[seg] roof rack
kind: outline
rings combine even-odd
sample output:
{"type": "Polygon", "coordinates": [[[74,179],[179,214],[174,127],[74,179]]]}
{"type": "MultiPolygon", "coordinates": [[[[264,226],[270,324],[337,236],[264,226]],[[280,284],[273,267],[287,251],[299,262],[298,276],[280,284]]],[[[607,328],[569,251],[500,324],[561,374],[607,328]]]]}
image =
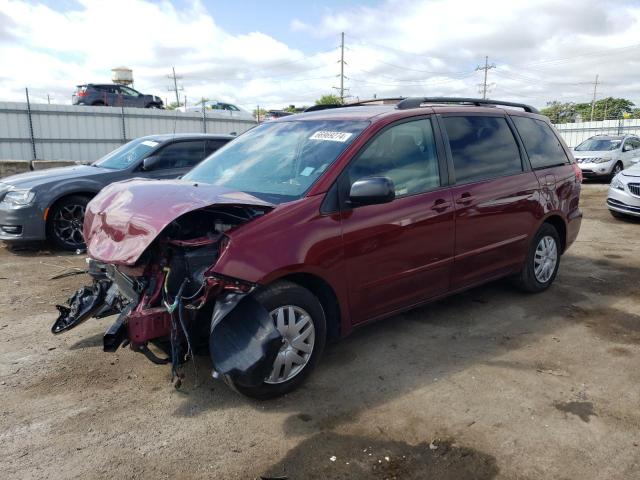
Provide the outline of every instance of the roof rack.
{"type": "Polygon", "coordinates": [[[341,108],[346,106],[347,105],[339,104],[321,104],[317,105],[314,105],[309,107],[304,110],[304,112],[310,112],[324,110],[328,109],[341,108]]]}
{"type": "Polygon", "coordinates": [[[349,107],[358,106],[370,106],[383,105],[387,102],[391,101],[396,102],[400,102],[407,97],[386,97],[384,98],[377,98],[342,104],[336,104],[314,105],[309,107],[304,110],[304,112],[308,112],[324,110],[329,109],[349,107]]]}
{"type": "Polygon", "coordinates": [[[471,104],[477,106],[488,105],[505,106],[521,108],[526,112],[531,113],[540,113],[537,109],[527,104],[503,101],[495,100],[458,97],[410,97],[399,102],[396,106],[397,109],[402,110],[406,109],[417,108],[426,103],[441,103],[446,104],[450,103],[455,104],[471,104]]]}

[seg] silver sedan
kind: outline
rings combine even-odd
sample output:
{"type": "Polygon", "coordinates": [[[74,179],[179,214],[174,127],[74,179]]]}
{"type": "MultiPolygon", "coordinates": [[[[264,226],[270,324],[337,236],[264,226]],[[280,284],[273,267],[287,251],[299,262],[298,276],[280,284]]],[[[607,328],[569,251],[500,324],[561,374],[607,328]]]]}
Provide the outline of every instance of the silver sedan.
{"type": "Polygon", "coordinates": [[[612,215],[618,218],[629,216],[640,217],[640,163],[636,163],[634,166],[619,173],[612,179],[608,192],[607,205],[612,215]]]}

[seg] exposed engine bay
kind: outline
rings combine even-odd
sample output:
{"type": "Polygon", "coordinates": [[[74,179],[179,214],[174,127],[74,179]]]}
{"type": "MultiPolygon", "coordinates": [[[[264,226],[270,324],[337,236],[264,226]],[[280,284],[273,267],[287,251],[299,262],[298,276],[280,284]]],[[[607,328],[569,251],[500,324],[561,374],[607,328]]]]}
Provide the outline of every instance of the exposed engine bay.
{"type": "MultiPolygon", "coordinates": [[[[58,305],[59,315],[51,329],[53,334],[59,334],[77,326],[91,317],[100,318],[118,314],[117,320],[104,334],[104,350],[110,353],[127,344],[132,350],[142,353],[154,363],[172,365],[172,380],[178,387],[183,376],[182,366],[196,354],[209,353],[213,362],[214,376],[220,375],[236,384],[250,386],[260,385],[269,374],[283,340],[268,311],[250,295],[259,285],[215,274],[213,267],[229,241],[226,232],[267,213],[271,207],[224,204],[188,211],[167,224],[146,248],[133,265],[106,263],[88,257],[88,272],[92,278],[92,284],[81,288],[69,298],[67,306],[58,305]]],[[[106,230],[107,222],[102,218],[101,229],[106,230]]]]}

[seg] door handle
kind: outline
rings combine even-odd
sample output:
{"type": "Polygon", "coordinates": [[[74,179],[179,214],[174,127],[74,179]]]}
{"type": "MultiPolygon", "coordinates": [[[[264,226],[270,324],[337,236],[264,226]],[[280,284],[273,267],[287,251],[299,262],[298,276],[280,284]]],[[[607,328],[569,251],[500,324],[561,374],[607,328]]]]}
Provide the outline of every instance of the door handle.
{"type": "Polygon", "coordinates": [[[474,198],[471,194],[467,192],[468,193],[463,193],[460,198],[459,197],[456,201],[457,204],[466,205],[470,204],[474,199],[474,198]]]}
{"type": "Polygon", "coordinates": [[[439,213],[440,213],[450,208],[451,204],[445,200],[443,199],[436,199],[431,207],[431,209],[439,213]]]}

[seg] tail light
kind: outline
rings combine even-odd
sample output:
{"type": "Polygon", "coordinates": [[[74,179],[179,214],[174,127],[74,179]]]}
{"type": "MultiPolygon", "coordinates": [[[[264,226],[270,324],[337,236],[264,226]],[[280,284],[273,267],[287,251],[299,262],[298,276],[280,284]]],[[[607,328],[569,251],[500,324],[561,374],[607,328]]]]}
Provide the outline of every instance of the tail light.
{"type": "Polygon", "coordinates": [[[78,91],[76,95],[79,97],[83,97],[87,96],[87,92],[85,91],[78,91]]]}
{"type": "Polygon", "coordinates": [[[582,183],[583,179],[583,176],[582,171],[576,163],[572,163],[573,167],[576,176],[576,180],[578,183],[582,183]]]}

